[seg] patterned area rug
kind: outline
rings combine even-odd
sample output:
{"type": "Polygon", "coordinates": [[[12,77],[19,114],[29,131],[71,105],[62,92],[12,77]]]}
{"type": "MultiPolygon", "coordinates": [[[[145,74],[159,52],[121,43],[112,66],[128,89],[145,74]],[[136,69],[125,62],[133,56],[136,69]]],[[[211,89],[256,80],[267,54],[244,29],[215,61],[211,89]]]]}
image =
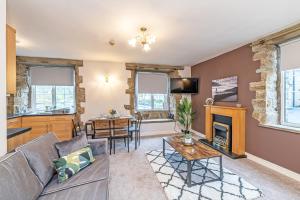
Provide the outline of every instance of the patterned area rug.
{"type": "Polygon", "coordinates": [[[186,161],[182,159],[181,155],[172,150],[166,150],[166,154],[164,158],[161,150],[156,150],[145,153],[151,165],[169,200],[196,200],[194,199],[203,200],[243,200],[256,199],[262,196],[262,192],[239,176],[224,168],[223,169],[223,174],[224,176],[222,181],[207,182],[207,181],[218,178],[220,173],[218,162],[211,159],[204,159],[200,161],[196,161],[192,163],[192,184],[201,183],[189,188],[185,182],[181,177],[186,177],[186,173],[187,165],[186,161]]]}

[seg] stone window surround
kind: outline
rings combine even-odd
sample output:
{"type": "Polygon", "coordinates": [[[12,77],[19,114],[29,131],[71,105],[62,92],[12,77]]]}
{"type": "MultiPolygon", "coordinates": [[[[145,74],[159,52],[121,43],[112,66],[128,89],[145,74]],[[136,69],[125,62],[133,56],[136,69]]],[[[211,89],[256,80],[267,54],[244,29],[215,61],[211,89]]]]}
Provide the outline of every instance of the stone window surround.
{"type": "Polygon", "coordinates": [[[259,121],[259,126],[281,130],[296,133],[300,133],[300,128],[298,128],[281,125],[280,118],[281,120],[281,90],[280,83],[281,79],[279,67],[280,52],[279,45],[295,38],[300,37],[300,23],[291,27],[258,40],[252,43],[252,50],[254,53],[253,57],[253,61],[260,61],[260,65],[256,72],[256,73],[260,73],[262,79],[258,82],[253,82],[249,84],[250,90],[256,92],[256,97],[252,101],[253,110],[252,117],[259,121]]]}
{"type": "MultiPolygon", "coordinates": [[[[180,76],[178,71],[180,70],[184,70],[184,66],[159,65],[155,64],[151,64],[131,63],[125,63],[126,69],[131,71],[131,77],[127,80],[128,85],[128,89],[126,90],[126,94],[129,94],[129,105],[124,105],[125,109],[129,110],[131,114],[134,114],[135,110],[136,99],[135,90],[136,73],[139,72],[153,72],[166,73],[168,74],[170,78],[178,78],[182,77],[180,76]]],[[[167,118],[169,113],[169,111],[142,111],[143,114],[146,119],[152,119],[167,118]]],[[[176,115],[176,110],[175,110],[180,101],[182,97],[183,96],[179,94],[175,94],[171,96],[170,97],[170,105],[175,105],[171,107],[170,108],[170,112],[176,115]]]]}
{"type": "MultiPolygon", "coordinates": [[[[67,59],[55,58],[37,57],[17,56],[17,66],[20,65],[24,66],[37,65],[41,65],[62,66],[74,66],[75,72],[75,83],[76,103],[76,109],[75,120],[81,122],[81,114],[83,114],[85,110],[84,109],[80,103],[85,102],[85,88],[80,87],[80,85],[83,81],[83,77],[79,75],[79,67],[83,67],[83,61],[81,60],[75,60],[67,59]]],[[[27,96],[30,102],[30,97],[31,95],[27,96]]],[[[17,96],[18,94],[18,86],[17,88],[17,96]]],[[[18,98],[16,95],[14,98],[18,98]]],[[[29,102],[28,105],[26,106],[29,106],[29,102]]]]}

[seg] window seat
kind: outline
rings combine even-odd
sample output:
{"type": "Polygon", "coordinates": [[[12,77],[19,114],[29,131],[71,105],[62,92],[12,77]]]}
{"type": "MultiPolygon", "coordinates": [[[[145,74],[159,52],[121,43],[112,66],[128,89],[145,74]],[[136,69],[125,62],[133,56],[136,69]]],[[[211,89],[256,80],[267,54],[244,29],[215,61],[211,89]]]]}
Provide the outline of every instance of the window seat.
{"type": "Polygon", "coordinates": [[[157,123],[162,123],[175,122],[175,120],[173,119],[144,119],[146,120],[142,120],[143,125],[144,124],[157,123]]]}

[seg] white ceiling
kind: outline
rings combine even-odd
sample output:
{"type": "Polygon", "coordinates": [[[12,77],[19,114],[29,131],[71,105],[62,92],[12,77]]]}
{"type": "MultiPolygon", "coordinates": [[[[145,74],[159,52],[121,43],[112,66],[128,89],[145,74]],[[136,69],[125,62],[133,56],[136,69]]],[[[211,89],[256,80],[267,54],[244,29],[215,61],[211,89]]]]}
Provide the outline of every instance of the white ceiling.
{"type": "Polygon", "coordinates": [[[133,62],[180,65],[192,65],[243,45],[268,34],[279,30],[300,21],[300,0],[294,0],[21,0],[7,0],[7,7],[8,23],[17,29],[17,38],[19,42],[17,50],[17,55],[54,57],[90,60],[99,60],[123,62],[133,62]],[[139,48],[131,48],[126,41],[136,35],[140,26],[147,26],[157,39],[150,52],[144,52],[139,48]],[[117,43],[113,47],[107,44],[110,39],[114,39],[117,43]]]}

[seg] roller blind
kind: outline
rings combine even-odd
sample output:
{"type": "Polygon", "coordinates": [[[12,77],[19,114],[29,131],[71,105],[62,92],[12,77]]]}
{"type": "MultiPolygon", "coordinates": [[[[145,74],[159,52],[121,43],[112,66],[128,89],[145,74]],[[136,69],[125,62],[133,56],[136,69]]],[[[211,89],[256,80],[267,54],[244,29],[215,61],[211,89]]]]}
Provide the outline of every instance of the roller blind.
{"type": "Polygon", "coordinates": [[[168,75],[163,73],[159,73],[143,72],[138,72],[137,75],[137,83],[138,93],[142,93],[161,94],[167,94],[168,92],[168,75]]]}
{"type": "Polygon", "coordinates": [[[30,68],[31,84],[32,85],[43,85],[62,86],[74,86],[74,68],[72,67],[57,67],[39,66],[35,66],[30,68]]]}
{"type": "Polygon", "coordinates": [[[300,68],[300,39],[297,39],[280,45],[280,55],[281,53],[280,60],[280,69],[283,70],[288,70],[298,68],[300,68]]]}

